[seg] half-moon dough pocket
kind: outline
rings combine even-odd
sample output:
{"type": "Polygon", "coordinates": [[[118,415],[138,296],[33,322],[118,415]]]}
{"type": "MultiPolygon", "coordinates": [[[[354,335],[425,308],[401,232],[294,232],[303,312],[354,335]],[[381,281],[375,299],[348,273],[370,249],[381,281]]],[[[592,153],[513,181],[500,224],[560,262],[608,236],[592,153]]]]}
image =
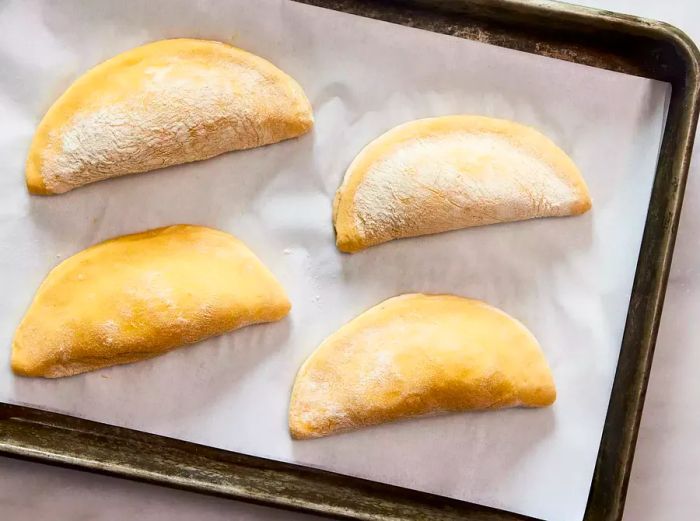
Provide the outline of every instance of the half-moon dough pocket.
{"type": "Polygon", "coordinates": [[[351,164],[335,197],[333,214],[337,246],[342,252],[353,252],[395,239],[437,233],[461,228],[541,217],[577,215],[590,209],[591,202],[586,184],[571,159],[549,139],[534,129],[506,120],[467,115],[458,115],[412,121],[390,130],[366,146],[351,164]]]}
{"type": "Polygon", "coordinates": [[[123,53],[95,67],[76,80],[52,106],[39,124],[30,149],[26,166],[26,180],[30,192],[37,194],[59,194],[96,181],[209,158],[229,151],[246,149],[274,143],[304,134],[313,124],[312,108],[301,87],[289,76],[264,59],[221,42],[192,39],[174,39],[154,42],[123,53]]]}
{"type": "Polygon", "coordinates": [[[544,407],[552,404],[557,396],[550,370],[537,341],[525,326],[504,312],[482,302],[450,295],[407,294],[386,300],[355,318],[325,340],[300,368],[292,391],[288,424],[295,439],[313,438],[381,423],[430,414],[511,407],[544,407]]]}
{"type": "Polygon", "coordinates": [[[289,313],[290,303],[283,289],[271,273],[241,241],[224,232],[200,226],[178,225],[112,239],[93,246],[65,260],[51,271],[39,288],[15,335],[12,348],[12,370],[22,376],[63,377],[113,365],[133,362],[153,357],[180,346],[252,324],[279,320],[289,313]]]}

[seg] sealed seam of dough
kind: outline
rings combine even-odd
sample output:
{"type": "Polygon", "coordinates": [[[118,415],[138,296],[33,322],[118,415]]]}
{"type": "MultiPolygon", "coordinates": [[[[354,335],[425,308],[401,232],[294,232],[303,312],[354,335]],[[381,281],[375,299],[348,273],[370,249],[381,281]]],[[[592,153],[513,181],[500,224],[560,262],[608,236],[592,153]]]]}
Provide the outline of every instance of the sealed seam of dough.
{"type": "Polygon", "coordinates": [[[269,271],[241,241],[224,232],[200,226],[177,225],[112,239],[93,246],[65,260],[50,272],[38,290],[14,337],[11,362],[14,373],[25,376],[63,377],[113,365],[133,362],[153,357],[180,346],[252,324],[279,320],[288,314],[291,306],[283,288],[269,271]]]}
{"type": "Polygon", "coordinates": [[[550,140],[534,129],[506,120],[466,115],[456,115],[412,121],[394,128],[367,145],[352,162],[335,197],[333,211],[338,248],[345,252],[352,252],[395,239],[436,233],[467,227],[541,217],[576,215],[590,210],[591,202],[585,182],[571,159],[550,140]]]}
{"type": "Polygon", "coordinates": [[[451,295],[406,294],[386,300],[355,318],[326,339],[309,357],[298,372],[292,392],[289,411],[289,426],[292,437],[298,439],[313,438],[381,423],[430,414],[521,406],[542,408],[555,402],[556,391],[552,375],[538,342],[525,326],[502,311],[479,301],[451,295]]]}
{"type": "Polygon", "coordinates": [[[154,42],[123,53],[95,67],[76,80],[52,106],[39,124],[31,146],[26,165],[26,180],[30,192],[37,194],[59,194],[99,180],[210,158],[228,151],[252,148],[299,136],[309,131],[313,123],[312,108],[301,87],[289,76],[264,59],[221,42],[191,39],[174,39],[154,42]]]}

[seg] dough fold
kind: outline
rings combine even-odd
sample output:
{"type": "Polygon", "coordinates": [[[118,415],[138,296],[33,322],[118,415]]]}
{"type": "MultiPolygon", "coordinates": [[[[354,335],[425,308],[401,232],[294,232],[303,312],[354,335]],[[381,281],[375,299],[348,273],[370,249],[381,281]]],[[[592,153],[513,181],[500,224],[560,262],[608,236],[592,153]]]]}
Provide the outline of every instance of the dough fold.
{"type": "Polygon", "coordinates": [[[29,191],[36,194],[59,194],[96,181],[209,158],[229,151],[246,149],[274,143],[303,134],[312,128],[313,118],[311,106],[300,86],[289,76],[262,58],[220,42],[191,39],[175,39],[154,42],[125,52],[95,67],[76,80],[52,106],[39,124],[30,149],[26,166],[26,180],[29,191]]]}
{"type": "Polygon", "coordinates": [[[450,295],[407,294],[386,300],[355,318],[325,340],[300,368],[292,392],[289,411],[289,428],[294,439],[314,438],[376,424],[424,415],[459,411],[513,407],[545,407],[555,402],[556,390],[550,370],[538,343],[526,327],[505,313],[482,302],[450,295]]]}
{"type": "Polygon", "coordinates": [[[506,120],[467,115],[456,115],[412,121],[394,128],[367,145],[352,162],[335,197],[333,211],[337,246],[341,251],[350,253],[395,239],[431,234],[467,227],[542,217],[576,215],[590,210],[591,202],[586,184],[571,159],[550,140],[534,129],[506,120]]]}
{"type": "Polygon", "coordinates": [[[283,289],[270,272],[241,241],[224,232],[200,226],[177,225],[120,237],[97,244],[65,260],[51,271],[39,288],[14,337],[11,364],[17,375],[54,378],[68,376],[109,366],[133,362],[153,357],[177,347],[252,324],[279,320],[289,313],[290,304],[283,289]]]}

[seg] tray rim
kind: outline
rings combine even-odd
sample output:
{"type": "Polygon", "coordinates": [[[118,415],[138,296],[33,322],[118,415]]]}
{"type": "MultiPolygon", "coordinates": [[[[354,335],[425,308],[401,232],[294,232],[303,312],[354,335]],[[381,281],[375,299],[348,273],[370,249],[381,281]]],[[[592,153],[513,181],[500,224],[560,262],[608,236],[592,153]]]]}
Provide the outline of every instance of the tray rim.
{"type": "MultiPolygon", "coordinates": [[[[310,468],[240,454],[22,406],[0,403],[0,455],[54,464],[272,506],[341,518],[386,520],[395,519],[453,519],[498,520],[530,519],[524,516],[451,499],[310,468]],[[173,473],[170,466],[178,467],[182,455],[191,463],[173,473]],[[142,451],[148,458],[125,454],[127,450],[142,451]],[[73,449],[57,448],[62,443],[73,449]],[[345,494],[345,504],[337,493],[345,494]]],[[[658,41],[678,56],[653,56],[636,72],[623,62],[601,66],[671,82],[672,94],[639,256],[618,364],[584,519],[617,521],[621,519],[668,277],[700,105],[700,53],[688,35],[668,24],[603,10],[548,1],[506,0],[444,0],[440,12],[462,17],[480,16],[480,9],[521,15],[544,22],[554,19],[582,28],[589,23],[622,36],[634,35],[658,41]],[[644,74],[654,69],[656,76],[644,74]]],[[[374,4],[401,10],[425,11],[434,8],[435,0],[376,1],[352,0],[294,0],[303,3],[335,8],[364,3],[367,10],[375,9],[374,4]]],[[[506,36],[494,42],[487,33],[459,36],[590,65],[577,54],[556,55],[554,47],[533,50],[513,46],[506,36]]]]}

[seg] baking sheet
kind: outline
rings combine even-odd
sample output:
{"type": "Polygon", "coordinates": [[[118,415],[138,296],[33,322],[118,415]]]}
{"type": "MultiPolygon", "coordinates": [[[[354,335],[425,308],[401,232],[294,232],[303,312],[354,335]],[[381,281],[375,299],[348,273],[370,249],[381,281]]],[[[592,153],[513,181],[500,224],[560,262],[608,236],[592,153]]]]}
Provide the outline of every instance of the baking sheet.
{"type": "Polygon", "coordinates": [[[280,0],[100,2],[4,2],[0,8],[0,346],[0,401],[30,405],[231,450],[318,467],[553,520],[581,520],[584,511],[616,365],[670,88],[665,84],[280,0]],[[29,197],[24,186],[23,164],[35,126],[50,105],[76,77],[96,63],[139,44],[158,39],[181,36],[221,39],[267,58],[300,81],[315,108],[315,131],[297,140],[152,173],[103,182],[57,197],[29,197]],[[246,242],[286,286],[295,308],[284,322],[247,328],[149,361],[59,380],[14,378],[8,365],[12,334],[44,275],[60,260],[102,239],[174,223],[198,223],[229,231],[246,242]],[[558,399],[553,408],[462,414],[403,422],[312,441],[291,442],[285,425],[289,393],[297,367],[327,335],[367,308],[390,296],[412,291],[448,292],[486,300],[523,321],[539,338],[557,381],[558,399]],[[585,216],[498,225],[390,243],[350,256],[336,251],[331,221],[331,199],[354,155],[369,141],[391,127],[411,119],[454,113],[475,113],[513,119],[539,128],[572,156],[589,184],[595,208],[585,216]]]}

